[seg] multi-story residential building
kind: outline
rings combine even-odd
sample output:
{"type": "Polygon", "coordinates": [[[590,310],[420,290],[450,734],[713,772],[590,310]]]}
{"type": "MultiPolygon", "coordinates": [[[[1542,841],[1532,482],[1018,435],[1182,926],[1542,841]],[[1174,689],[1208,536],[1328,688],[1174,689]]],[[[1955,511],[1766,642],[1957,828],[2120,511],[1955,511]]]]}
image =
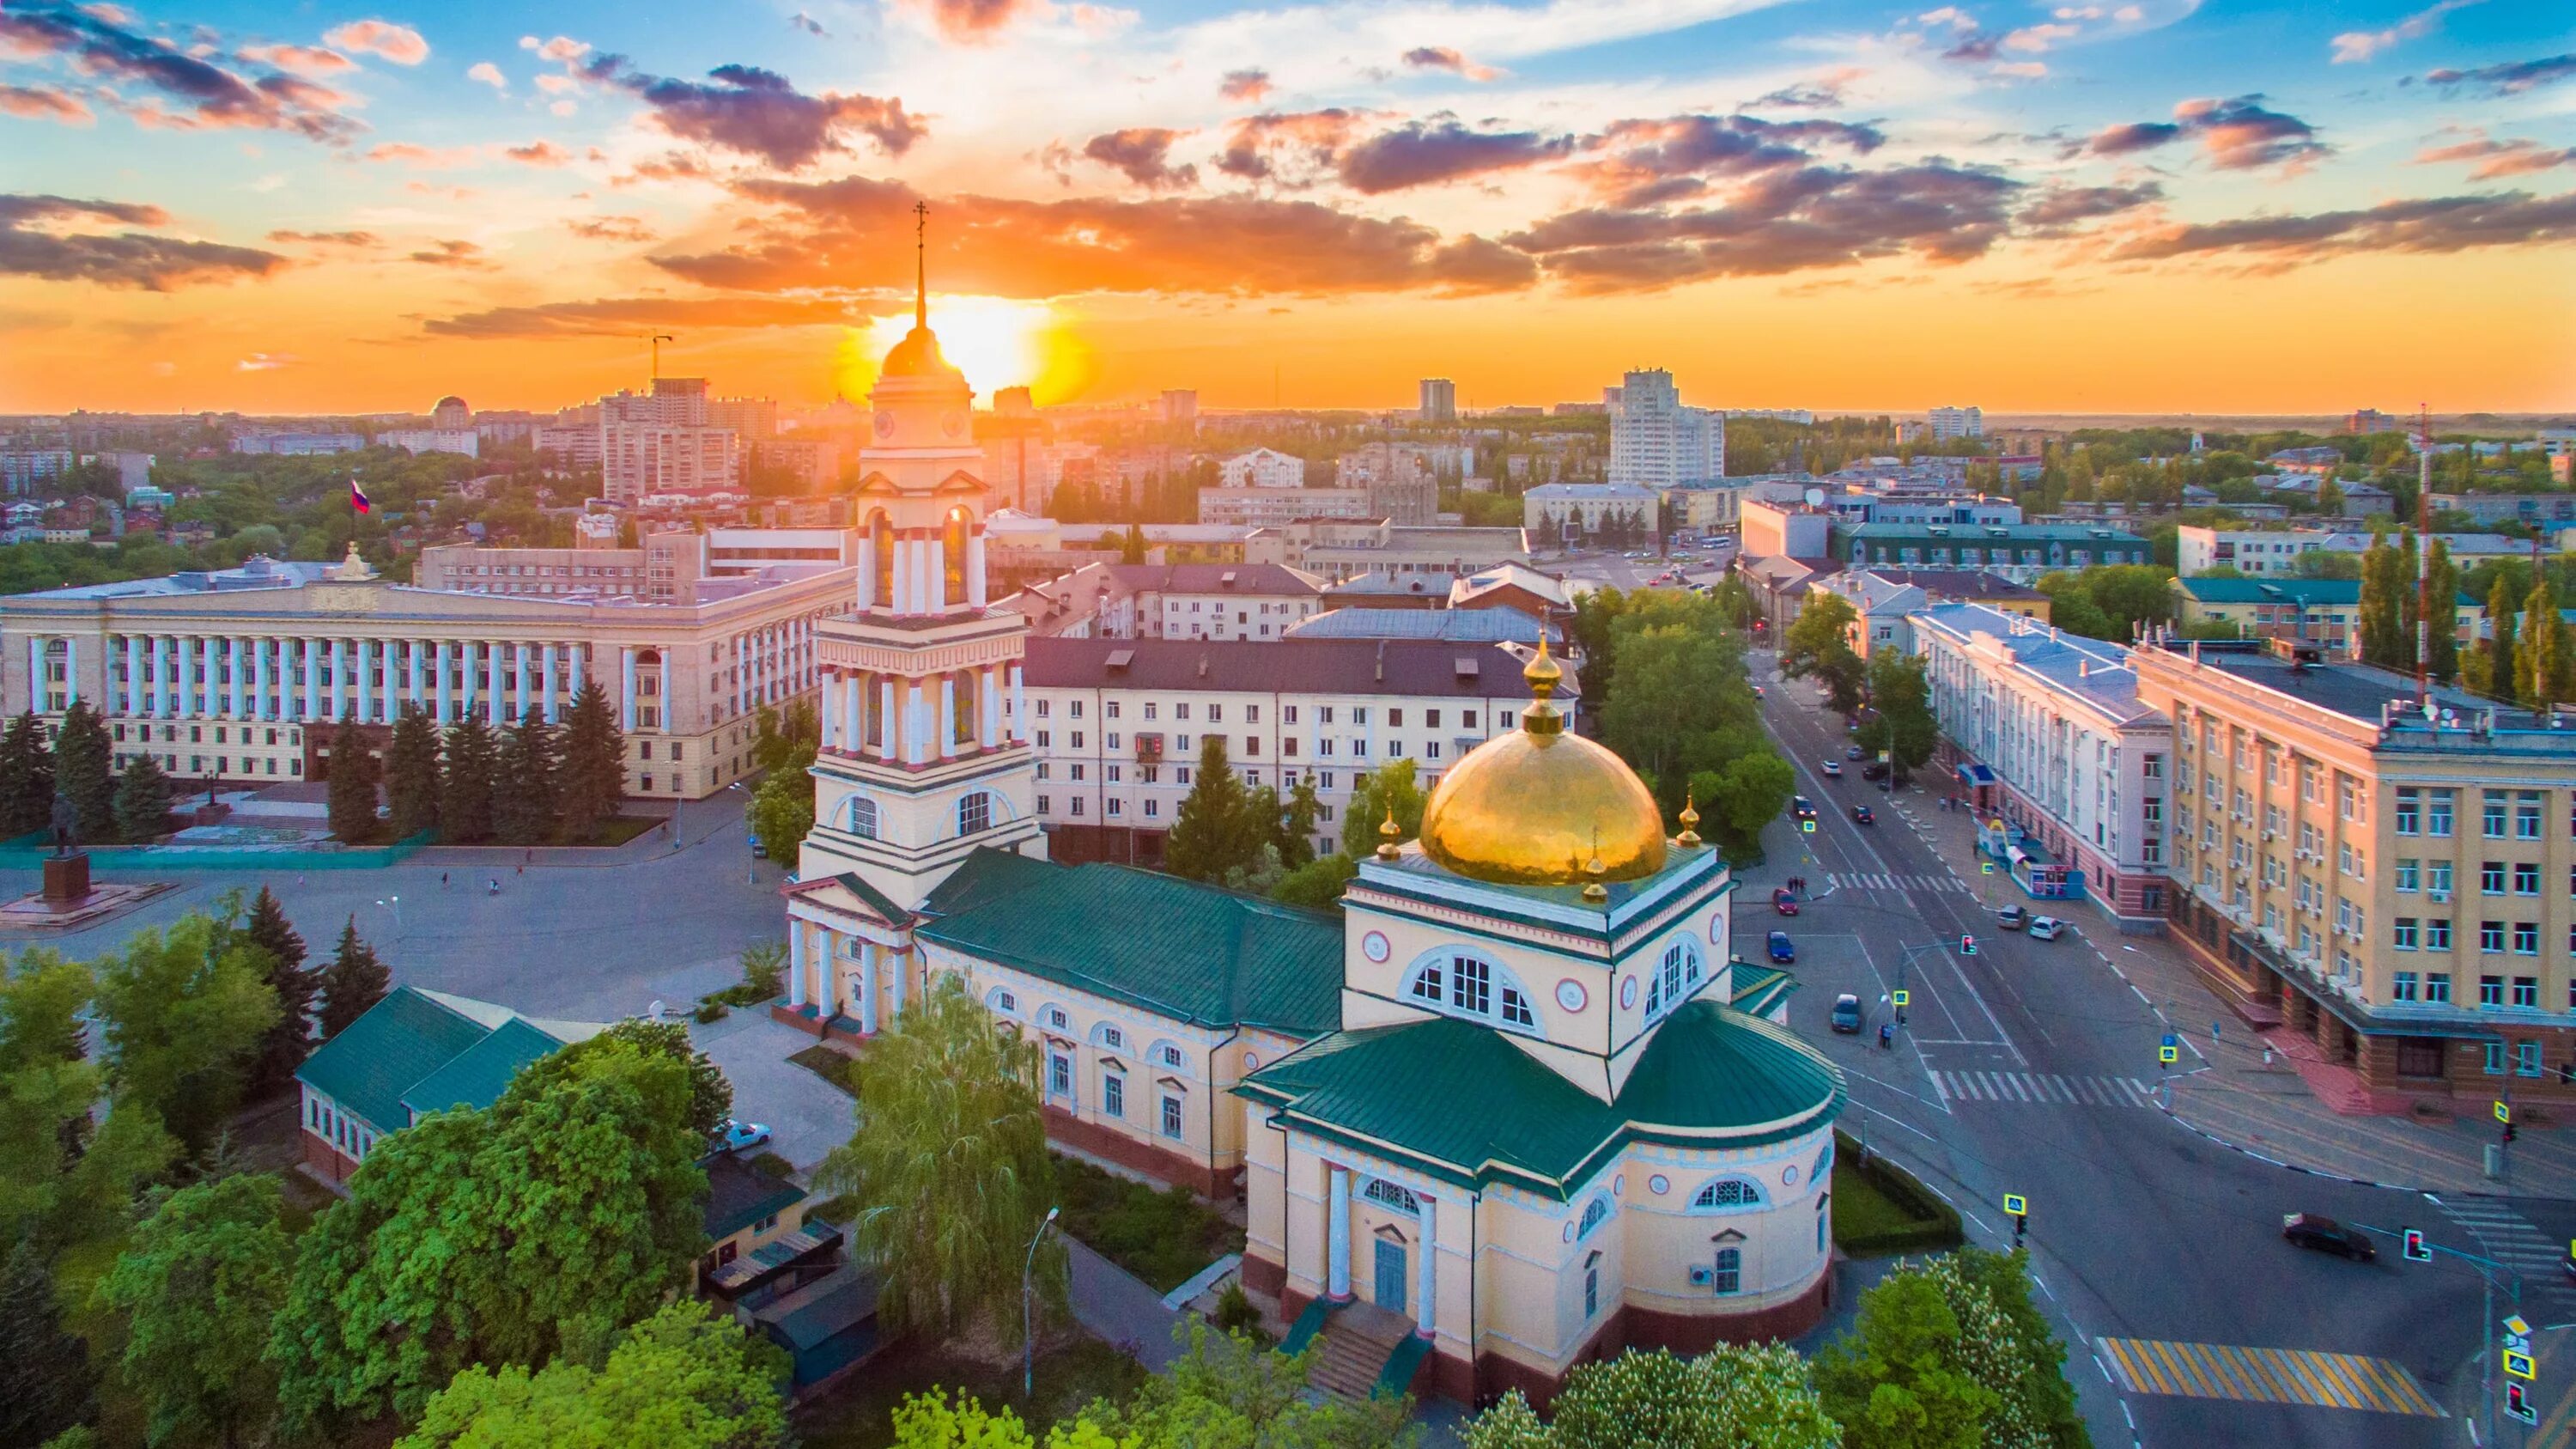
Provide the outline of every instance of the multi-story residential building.
{"type": "Polygon", "coordinates": [[[2033,524],[1978,526],[1968,525],[1869,523],[1846,529],[1836,528],[1828,544],[1829,555],[1851,567],[1886,564],[1987,570],[2019,583],[2030,583],[2050,572],[2116,564],[2148,564],[2152,554],[2147,540],[2112,528],[2033,524]]]}
{"type": "Polygon", "coordinates": [[[1068,634],[1117,639],[1276,640],[1321,609],[1322,579],[1278,565],[1183,564],[1179,565],[1093,563],[1052,581],[1035,585],[998,605],[1029,614],[1033,632],[1047,636],[1068,634]]]}
{"type": "Polygon", "coordinates": [[[1198,423],[1198,392],[1193,389],[1167,389],[1161,393],[1159,403],[1160,420],[1166,425],[1195,431],[1198,423]]]}
{"type": "Polygon", "coordinates": [[[779,434],[779,405],[774,399],[750,397],[709,397],[705,400],[703,421],[706,426],[728,429],[736,433],[745,447],[774,439],[779,434]]]}
{"type": "Polygon", "coordinates": [[[1202,734],[1224,735],[1232,764],[1252,783],[1286,791],[1298,779],[1311,779],[1325,808],[1318,848],[1337,849],[1339,816],[1363,773],[1399,759],[1414,759],[1426,786],[1478,742],[1513,730],[1527,691],[1520,678],[1521,658],[1505,646],[1355,639],[1209,643],[1172,639],[1032,638],[1027,645],[1026,686],[1037,767],[1037,815],[1049,828],[1053,857],[1156,863],[1198,761],[1202,734]]]}
{"type": "Polygon", "coordinates": [[[760,441],[751,446],[754,467],[784,473],[796,479],[806,491],[819,493],[838,484],[842,478],[844,452],[841,444],[832,438],[784,437],[760,441]]]}
{"type": "Polygon", "coordinates": [[[1836,594],[1852,606],[1855,616],[1846,636],[1855,653],[1865,660],[1881,648],[1903,654],[1915,654],[1910,616],[1924,609],[1942,603],[1969,603],[2048,623],[2052,601],[2048,595],[1983,570],[1914,570],[1873,567],[1815,576],[1806,585],[1811,592],[1836,594]]]}
{"type": "Polygon", "coordinates": [[[1220,486],[1227,489],[1299,489],[1305,485],[1305,459],[1264,447],[1223,459],[1219,465],[1220,486]]]}
{"type": "Polygon", "coordinates": [[[475,428],[392,429],[378,433],[375,441],[381,446],[399,448],[409,454],[444,453],[478,457],[482,436],[475,428]]]}
{"type": "Polygon", "coordinates": [[[1911,617],[1915,649],[1925,660],[1933,711],[1944,738],[1940,761],[1956,772],[1981,820],[2003,822],[1989,831],[1988,848],[2004,856],[2015,882],[2039,898],[2080,894],[2100,908],[2123,933],[2149,934],[2163,929],[2173,738],[2166,717],[2141,700],[2128,649],[2060,631],[2031,618],[1972,603],[1923,608],[1911,617]]]}
{"type": "Polygon", "coordinates": [[[1457,415],[1455,386],[1452,380],[1444,378],[1421,379],[1419,386],[1418,416],[1420,421],[1434,423],[1454,422],[1457,415]]]}
{"type": "Polygon", "coordinates": [[[1554,542],[1570,541],[1608,531],[1627,530],[1646,537],[1659,530],[1662,504],[1661,490],[1640,484],[1611,483],[1607,484],[1546,484],[1524,492],[1524,530],[1554,542]]]}
{"type": "Polygon", "coordinates": [[[1932,438],[1942,441],[1983,437],[1984,427],[1981,408],[1971,407],[1935,407],[1928,411],[1927,422],[1932,438]]]}
{"type": "Polygon", "coordinates": [[[289,432],[259,433],[247,432],[233,436],[229,445],[234,453],[282,456],[318,456],[360,451],[365,447],[365,439],[357,433],[335,432],[331,433],[289,432]]]}
{"type": "Polygon", "coordinates": [[[1311,520],[1373,518],[1370,488],[1262,487],[1203,488],[1198,490],[1198,520],[1201,524],[1259,528],[1271,528],[1311,520]]]}
{"type": "MultiPolygon", "coordinates": [[[[2373,545],[2377,537],[2368,531],[2307,529],[2224,529],[2187,525],[2177,529],[2177,574],[2188,579],[2223,565],[2249,577],[2276,578],[2296,574],[2300,555],[2315,551],[2360,554],[2373,545]]],[[[2496,534],[2434,533],[2455,561],[2529,552],[2529,542],[2496,534]]]]}
{"type": "Polygon", "coordinates": [[[0,450],[0,489],[10,494],[23,493],[40,484],[69,472],[74,465],[74,453],[67,448],[13,444],[0,450]]]}
{"type": "Polygon", "coordinates": [[[2437,513],[2454,512],[2466,515],[2472,523],[2484,526],[2508,522],[2534,527],[2564,526],[2576,522],[2576,493],[2503,494],[2483,493],[2436,493],[2430,495],[2430,507],[2437,513]]]}
{"type": "MultiPolygon", "coordinates": [[[[2332,656],[2352,653],[2359,624],[2360,582],[2352,580],[2280,578],[2177,578],[2171,581],[2180,623],[2229,623],[2249,638],[2285,638],[2318,646],[2332,656]]],[[[2473,639],[2481,610],[2476,602],[2463,593],[2455,598],[2454,635],[2463,645],[2473,639]]]]}
{"type": "Polygon", "coordinates": [[[809,696],[814,688],[814,622],[847,594],[849,567],[778,568],[766,576],[702,581],[677,603],[512,597],[389,584],[353,554],[338,566],[252,559],[242,567],[0,597],[0,711],[32,710],[49,727],[79,698],[101,711],[120,766],[147,750],[174,776],[193,782],[318,779],[344,720],[381,748],[401,707],[418,706],[443,725],[475,712],[497,727],[534,710],[557,722],[584,683],[597,682],[617,709],[625,737],[629,795],[697,799],[749,774],[756,710],[809,696]]]}
{"type": "Polygon", "coordinates": [[[649,395],[624,391],[601,398],[597,410],[603,499],[631,505],[656,495],[739,492],[743,459],[743,435],[733,428],[711,423],[706,378],[655,377],[649,395]]]}
{"type": "Polygon", "coordinates": [[[1336,484],[1343,488],[1365,488],[1369,498],[1369,516],[1384,519],[1400,527],[1437,525],[1439,483],[1433,454],[1451,451],[1379,442],[1340,456],[1336,461],[1336,484]]]}
{"type": "Polygon", "coordinates": [[[2321,651],[2286,641],[2226,645],[2154,640],[2133,652],[2140,698],[2172,719],[2176,745],[2173,926],[2205,976],[2248,1015],[2312,1038],[2325,1060],[2349,1066],[2372,1093],[2576,1099],[2566,1067],[2576,1053],[2576,812],[2576,734],[2563,715],[2533,715],[2437,685],[2420,708],[2411,676],[2323,659],[2321,651]]]}
{"type": "Polygon", "coordinates": [[[855,534],[847,529],[716,529],[704,531],[672,530],[649,533],[641,548],[621,549],[587,543],[572,549],[506,548],[443,544],[422,550],[414,581],[422,588],[526,597],[626,597],[668,603],[696,598],[700,579],[748,579],[776,566],[800,569],[854,566],[857,554],[855,534]]]}
{"type": "Polygon", "coordinates": [[[1502,563],[1529,564],[1531,556],[1526,529],[1506,527],[1396,527],[1382,519],[1356,523],[1322,521],[1286,527],[1289,564],[1337,583],[1369,574],[1403,581],[1427,579],[1444,591],[1450,578],[1473,574],[1502,563]]]}
{"type": "Polygon", "coordinates": [[[2345,431],[2350,434],[2364,435],[2398,431],[2403,425],[2404,419],[2366,407],[2354,411],[2345,420],[2345,431]]]}
{"type": "Polygon", "coordinates": [[[1656,489],[1725,475],[1725,415],[1681,403],[1670,371],[1656,369],[1627,372],[1620,385],[1603,389],[1611,421],[1611,445],[1607,482],[1656,489]]]}

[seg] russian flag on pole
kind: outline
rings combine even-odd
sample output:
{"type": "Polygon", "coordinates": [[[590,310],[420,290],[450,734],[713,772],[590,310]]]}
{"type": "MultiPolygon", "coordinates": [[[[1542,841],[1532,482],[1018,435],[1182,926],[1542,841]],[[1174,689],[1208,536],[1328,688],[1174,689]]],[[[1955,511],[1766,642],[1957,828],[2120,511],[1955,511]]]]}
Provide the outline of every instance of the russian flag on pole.
{"type": "Polygon", "coordinates": [[[351,500],[356,512],[366,514],[371,512],[370,500],[354,475],[350,481],[351,500]]]}

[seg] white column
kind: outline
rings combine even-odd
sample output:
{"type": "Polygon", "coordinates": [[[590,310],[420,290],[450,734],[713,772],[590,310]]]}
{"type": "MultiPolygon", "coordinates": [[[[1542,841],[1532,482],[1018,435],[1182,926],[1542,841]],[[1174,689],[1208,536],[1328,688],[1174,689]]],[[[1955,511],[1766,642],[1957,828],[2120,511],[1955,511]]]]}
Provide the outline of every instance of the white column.
{"type": "Polygon", "coordinates": [[[330,643],[328,658],[330,676],[324,695],[324,719],[335,721],[347,712],[346,689],[348,674],[346,641],[335,638],[330,643]]]}
{"type": "Polygon", "coordinates": [[[907,759],[914,764],[927,763],[931,755],[932,737],[937,727],[934,709],[923,681],[915,680],[906,684],[912,701],[906,712],[907,759]]]}
{"type": "Polygon", "coordinates": [[[28,639],[30,693],[29,708],[38,712],[45,711],[48,701],[48,684],[44,673],[46,637],[32,634],[28,639]]]}
{"type": "Polygon", "coordinates": [[[541,695],[545,721],[551,725],[559,722],[560,709],[557,685],[557,645],[551,642],[542,646],[541,695]]]}
{"type": "Polygon", "coordinates": [[[879,757],[890,761],[900,758],[898,743],[904,731],[897,710],[897,685],[891,678],[881,678],[879,686],[880,700],[879,720],[881,737],[873,742],[879,757]]]}
{"type": "Polygon", "coordinates": [[[305,717],[309,722],[322,718],[323,699],[321,676],[321,652],[318,640],[308,637],[300,640],[305,684],[305,717]]]}
{"type": "Polygon", "coordinates": [[[433,661],[436,674],[435,687],[435,714],[437,722],[442,728],[455,722],[451,707],[451,687],[452,641],[440,640],[435,644],[433,661]]]}
{"type": "Polygon", "coordinates": [[[841,733],[843,724],[836,689],[825,688],[817,697],[816,710],[820,744],[824,750],[837,752],[843,748],[841,733]]]}
{"type": "Polygon", "coordinates": [[[988,666],[982,673],[982,680],[978,691],[979,713],[978,743],[983,749],[997,748],[1001,739],[1001,707],[1000,672],[998,667],[988,666]]]}
{"type": "Polygon", "coordinates": [[[156,717],[166,719],[173,716],[172,666],[173,662],[172,639],[165,635],[155,635],[152,640],[153,684],[155,693],[153,712],[156,717]]]}
{"type": "Polygon", "coordinates": [[[373,657],[380,646],[377,640],[362,638],[353,642],[354,698],[353,708],[356,718],[363,723],[374,723],[373,657]]]}
{"type": "Polygon", "coordinates": [[[497,642],[486,642],[485,647],[487,674],[485,682],[487,722],[497,729],[503,725],[506,706],[503,679],[504,654],[502,645],[497,642]]]}
{"type": "Polygon", "coordinates": [[[220,683],[216,666],[216,640],[210,636],[200,639],[200,657],[201,717],[212,718],[221,713],[220,696],[220,683]]]}
{"type": "Polygon", "coordinates": [[[514,665],[515,684],[513,718],[524,718],[530,706],[531,650],[527,642],[518,642],[513,647],[512,661],[514,665]]]}
{"type": "Polygon", "coordinates": [[[808,929],[806,923],[791,916],[788,923],[791,960],[788,976],[789,990],[789,1003],[792,1008],[802,1008],[806,999],[806,938],[808,929]]]}
{"type": "Polygon", "coordinates": [[[1331,1164],[1328,1168],[1327,1204],[1328,1212],[1327,1241],[1328,1262],[1326,1290],[1328,1297],[1338,1300],[1351,1298],[1350,1273],[1350,1170],[1345,1167],[1331,1164]]]}
{"type": "Polygon", "coordinates": [[[273,638],[259,635],[252,640],[253,697],[252,716],[260,721],[273,720],[277,717],[272,692],[273,679],[272,658],[273,638]]]}
{"type": "Polygon", "coordinates": [[[426,663],[429,653],[425,640],[413,639],[408,644],[409,685],[406,701],[416,707],[426,710],[429,704],[426,663]]]}
{"type": "Polygon", "coordinates": [[[622,674],[621,729],[630,735],[636,728],[637,653],[633,646],[624,646],[621,651],[622,674]]]}
{"type": "Polygon", "coordinates": [[[1435,1221],[1436,1201],[1427,1194],[1418,1194],[1421,1230],[1418,1243],[1418,1262],[1416,1266],[1417,1333],[1424,1338],[1436,1338],[1436,1225],[1435,1221]]]}
{"type": "Polygon", "coordinates": [[[956,697],[956,679],[950,675],[943,675],[940,680],[940,691],[938,711],[938,751],[942,759],[953,757],[955,750],[955,741],[957,706],[956,697]]]}
{"type": "Polygon", "coordinates": [[[853,755],[862,753],[869,743],[865,735],[865,721],[862,709],[861,682],[856,673],[844,677],[840,684],[843,695],[843,711],[846,722],[844,748],[853,755]]]}
{"type": "Polygon", "coordinates": [[[854,942],[861,964],[857,1005],[862,1032],[872,1036],[878,1029],[878,1001],[881,989],[877,978],[883,952],[875,943],[858,938],[854,942]]]}
{"type": "Polygon", "coordinates": [[[142,694],[144,683],[142,644],[141,635],[124,635],[127,674],[123,710],[127,716],[138,717],[143,713],[142,694]]]}
{"type": "Polygon", "coordinates": [[[1025,742],[1030,738],[1023,666],[1014,663],[1010,669],[1012,696],[1012,737],[1015,742],[1025,742]]]}
{"type": "Polygon", "coordinates": [[[968,601],[979,609],[986,604],[985,541],[983,530],[979,527],[970,531],[968,538],[966,567],[968,601]]]}
{"type": "Polygon", "coordinates": [[[237,636],[227,636],[223,642],[227,674],[226,689],[229,715],[236,719],[247,718],[248,685],[244,641],[237,636]]]}
{"type": "Polygon", "coordinates": [[[77,636],[65,636],[66,684],[66,706],[79,699],[78,687],[77,636]]]}
{"type": "Polygon", "coordinates": [[[179,636],[173,639],[175,699],[173,705],[173,716],[179,718],[193,718],[197,711],[196,671],[198,666],[193,637],[179,636]]]}

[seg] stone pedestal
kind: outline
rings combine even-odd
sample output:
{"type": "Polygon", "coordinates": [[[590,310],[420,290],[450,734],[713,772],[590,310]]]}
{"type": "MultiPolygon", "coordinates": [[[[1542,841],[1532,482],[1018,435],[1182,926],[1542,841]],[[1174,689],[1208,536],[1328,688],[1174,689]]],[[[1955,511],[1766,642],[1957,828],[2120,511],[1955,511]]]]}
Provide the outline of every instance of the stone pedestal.
{"type": "Polygon", "coordinates": [[[48,856],[43,863],[42,898],[49,903],[75,903],[85,899],[92,894],[90,860],[85,852],[76,852],[69,856],[48,856]]]}

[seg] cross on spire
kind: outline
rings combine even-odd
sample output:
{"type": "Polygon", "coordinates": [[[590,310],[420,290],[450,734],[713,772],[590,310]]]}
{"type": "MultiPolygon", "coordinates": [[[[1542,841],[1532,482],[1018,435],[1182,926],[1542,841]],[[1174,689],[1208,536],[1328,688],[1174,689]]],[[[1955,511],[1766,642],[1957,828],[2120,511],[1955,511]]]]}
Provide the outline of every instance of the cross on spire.
{"type": "Polygon", "coordinates": [[[916,327],[926,329],[926,202],[917,201],[914,210],[916,218],[916,327]]]}

